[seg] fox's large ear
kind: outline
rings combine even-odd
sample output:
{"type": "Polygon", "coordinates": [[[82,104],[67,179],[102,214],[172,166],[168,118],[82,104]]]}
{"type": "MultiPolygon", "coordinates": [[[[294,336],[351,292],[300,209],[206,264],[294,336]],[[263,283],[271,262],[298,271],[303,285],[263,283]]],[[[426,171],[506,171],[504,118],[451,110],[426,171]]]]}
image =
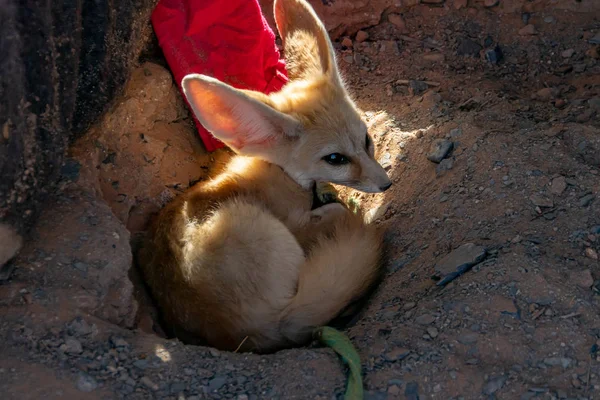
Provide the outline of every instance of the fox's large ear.
{"type": "Polygon", "coordinates": [[[274,145],[286,137],[297,136],[299,123],[292,117],[278,111],[266,104],[269,98],[261,93],[239,90],[208,76],[197,74],[189,74],[183,78],[182,83],[183,92],[195,115],[203,126],[216,137],[236,152],[249,154],[274,145]]]}
{"type": "Polygon", "coordinates": [[[309,79],[319,75],[325,75],[337,83],[341,83],[336,63],[334,50],[326,29],[309,3],[304,0],[274,0],[274,14],[278,30],[282,39],[285,53],[287,71],[289,76],[292,80],[301,79],[309,79]]]}

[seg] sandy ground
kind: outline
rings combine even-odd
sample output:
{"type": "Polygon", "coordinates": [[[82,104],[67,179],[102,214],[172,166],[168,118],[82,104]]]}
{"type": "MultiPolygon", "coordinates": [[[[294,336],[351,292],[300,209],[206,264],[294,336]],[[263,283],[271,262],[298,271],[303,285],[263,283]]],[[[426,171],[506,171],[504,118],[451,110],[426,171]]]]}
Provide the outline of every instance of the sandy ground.
{"type": "MultiPolygon", "coordinates": [[[[368,399],[600,399],[599,337],[600,165],[600,66],[598,51],[600,24],[592,15],[545,11],[501,16],[482,6],[463,8],[453,11],[421,5],[402,15],[388,15],[381,23],[353,37],[336,41],[340,66],[375,138],[379,157],[395,184],[385,195],[366,195],[343,190],[388,229],[388,257],[385,280],[347,332],[361,354],[368,399]],[[467,264],[467,272],[442,285],[457,267],[467,264]]],[[[187,346],[162,338],[134,267],[130,242],[144,230],[149,217],[174,196],[219,169],[229,156],[228,152],[205,153],[167,69],[148,62],[135,71],[124,93],[103,120],[74,145],[63,169],[63,183],[34,230],[32,239],[14,262],[11,275],[0,278],[0,390],[6,399],[70,398],[193,399],[333,399],[342,396],[346,372],[332,351],[314,346],[265,356],[224,353],[208,348],[187,346]]]]}

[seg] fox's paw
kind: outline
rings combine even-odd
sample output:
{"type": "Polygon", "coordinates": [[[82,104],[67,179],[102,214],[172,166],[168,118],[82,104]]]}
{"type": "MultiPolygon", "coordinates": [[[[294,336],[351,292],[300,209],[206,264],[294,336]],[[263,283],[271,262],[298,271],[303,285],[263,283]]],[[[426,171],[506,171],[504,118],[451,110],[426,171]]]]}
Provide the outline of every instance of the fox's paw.
{"type": "Polygon", "coordinates": [[[318,201],[323,205],[337,202],[339,201],[336,190],[331,184],[323,182],[318,182],[315,186],[315,196],[318,201]]]}

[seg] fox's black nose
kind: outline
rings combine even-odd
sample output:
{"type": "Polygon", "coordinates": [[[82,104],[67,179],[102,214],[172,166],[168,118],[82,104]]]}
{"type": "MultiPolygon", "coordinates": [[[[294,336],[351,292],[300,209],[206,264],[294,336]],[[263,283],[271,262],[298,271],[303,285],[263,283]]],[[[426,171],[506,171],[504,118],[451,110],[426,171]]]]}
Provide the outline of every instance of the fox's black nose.
{"type": "Polygon", "coordinates": [[[382,192],[387,190],[388,189],[392,186],[392,182],[390,180],[390,182],[380,187],[380,188],[382,192]]]}

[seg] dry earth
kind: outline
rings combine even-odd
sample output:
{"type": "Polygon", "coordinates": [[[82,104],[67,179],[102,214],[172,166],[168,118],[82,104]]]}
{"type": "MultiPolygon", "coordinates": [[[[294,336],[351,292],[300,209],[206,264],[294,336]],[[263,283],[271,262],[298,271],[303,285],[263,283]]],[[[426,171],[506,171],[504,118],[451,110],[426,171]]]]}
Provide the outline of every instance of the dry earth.
{"type": "MultiPolygon", "coordinates": [[[[597,12],[575,12],[573,2],[553,1],[554,9],[531,1],[510,9],[502,0],[468,3],[427,0],[398,14],[386,12],[378,24],[336,42],[340,65],[379,147],[378,157],[393,178],[394,187],[381,196],[345,192],[388,228],[387,277],[347,332],[361,354],[368,399],[600,399],[600,272],[598,256],[600,249],[600,23],[597,12]],[[462,265],[466,271],[452,280],[447,276],[462,265]]],[[[314,346],[265,356],[225,353],[163,339],[133,265],[131,239],[144,230],[149,217],[176,194],[219,169],[230,155],[225,150],[206,155],[168,71],[157,63],[145,63],[135,71],[124,93],[103,120],[74,145],[62,171],[62,184],[35,226],[30,242],[0,279],[0,390],[6,399],[70,398],[193,399],[336,399],[343,393],[346,372],[332,351],[314,346]]]]}

